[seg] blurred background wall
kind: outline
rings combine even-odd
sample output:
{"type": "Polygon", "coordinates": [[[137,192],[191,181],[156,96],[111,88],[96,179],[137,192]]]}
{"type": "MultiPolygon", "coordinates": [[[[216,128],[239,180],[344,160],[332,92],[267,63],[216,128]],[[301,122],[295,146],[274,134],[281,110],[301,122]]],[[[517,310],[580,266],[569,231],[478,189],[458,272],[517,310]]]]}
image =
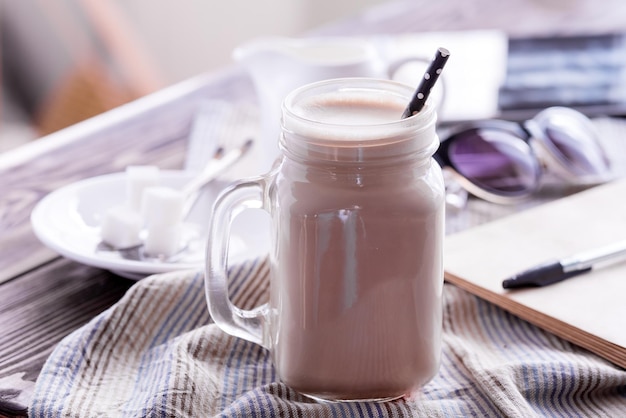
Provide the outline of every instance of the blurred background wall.
{"type": "Polygon", "coordinates": [[[0,152],[47,134],[166,86],[207,71],[214,71],[232,63],[231,52],[236,45],[258,36],[297,36],[311,29],[334,21],[386,0],[230,0],[226,1],[202,0],[0,0],[0,48],[2,64],[0,71],[2,101],[0,109],[0,152]]]}
{"type": "Polygon", "coordinates": [[[230,0],[220,2],[213,0],[179,0],[175,1],[151,0],[115,0],[131,22],[138,36],[151,49],[163,72],[169,79],[178,80],[188,77],[204,69],[212,69],[229,63],[232,49],[238,44],[255,36],[270,35],[299,35],[310,29],[355,13],[360,10],[385,0],[230,0]]]}

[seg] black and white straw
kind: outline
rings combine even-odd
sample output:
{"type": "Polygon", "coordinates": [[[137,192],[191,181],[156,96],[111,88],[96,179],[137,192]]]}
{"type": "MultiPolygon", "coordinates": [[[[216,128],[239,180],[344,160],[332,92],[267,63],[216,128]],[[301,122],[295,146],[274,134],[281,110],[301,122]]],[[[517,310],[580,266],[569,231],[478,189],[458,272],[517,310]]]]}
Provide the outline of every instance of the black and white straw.
{"type": "Polygon", "coordinates": [[[446,49],[441,47],[439,47],[432,61],[428,67],[418,86],[414,95],[409,104],[402,114],[402,118],[407,118],[421,111],[425,104],[448,59],[451,53],[446,49]]]}

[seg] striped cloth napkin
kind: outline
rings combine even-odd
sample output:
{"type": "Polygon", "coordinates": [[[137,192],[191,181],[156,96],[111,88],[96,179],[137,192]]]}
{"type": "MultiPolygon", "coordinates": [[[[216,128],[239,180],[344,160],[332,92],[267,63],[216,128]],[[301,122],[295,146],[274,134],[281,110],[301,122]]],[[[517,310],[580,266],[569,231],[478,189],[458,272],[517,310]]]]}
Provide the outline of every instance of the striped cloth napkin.
{"type": "MultiPolygon", "coordinates": [[[[153,276],[136,283],[118,303],[63,340],[49,357],[37,382],[29,412],[32,417],[280,417],[407,417],[467,417],[626,416],[626,372],[591,354],[527,323],[449,284],[445,284],[443,354],[440,372],[428,385],[400,400],[387,403],[317,403],[298,394],[278,381],[268,352],[259,346],[227,335],[212,323],[206,307],[202,272],[186,271],[153,276]]],[[[237,305],[249,309],[268,299],[268,263],[264,260],[246,262],[231,269],[231,297],[237,305]]]]}

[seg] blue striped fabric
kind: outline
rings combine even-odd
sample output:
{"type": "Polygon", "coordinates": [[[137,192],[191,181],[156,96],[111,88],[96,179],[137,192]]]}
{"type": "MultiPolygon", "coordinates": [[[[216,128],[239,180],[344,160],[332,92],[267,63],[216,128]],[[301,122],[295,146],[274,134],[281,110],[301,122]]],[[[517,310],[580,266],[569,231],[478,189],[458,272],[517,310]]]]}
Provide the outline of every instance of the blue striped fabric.
{"type": "MultiPolygon", "coordinates": [[[[529,417],[626,416],[626,372],[594,355],[509,314],[502,310],[451,285],[446,285],[444,293],[444,323],[442,364],[439,374],[422,389],[397,401],[385,403],[319,403],[302,396],[278,381],[268,351],[249,342],[228,336],[212,324],[205,303],[202,273],[188,271],[155,276],[138,282],[120,302],[62,341],[48,359],[37,382],[30,411],[32,417],[189,417],[212,416],[236,417],[436,417],[529,417]]],[[[254,261],[239,265],[231,271],[231,297],[237,305],[248,309],[268,300],[267,262],[254,261]]]]}

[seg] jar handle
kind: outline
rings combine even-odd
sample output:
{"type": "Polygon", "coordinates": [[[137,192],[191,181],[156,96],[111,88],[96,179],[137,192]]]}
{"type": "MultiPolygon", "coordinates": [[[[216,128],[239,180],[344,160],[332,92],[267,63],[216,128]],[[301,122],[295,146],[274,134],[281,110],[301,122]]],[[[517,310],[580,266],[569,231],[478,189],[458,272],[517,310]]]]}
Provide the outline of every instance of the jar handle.
{"type": "Polygon", "coordinates": [[[264,201],[266,178],[260,177],[235,183],[221,193],[214,204],[206,250],[205,293],[209,311],[213,320],[220,329],[229,334],[269,348],[263,341],[263,330],[266,314],[269,309],[267,303],[252,310],[240,309],[231,302],[228,293],[227,256],[232,222],[238,214],[248,209],[265,209],[264,201]]]}

